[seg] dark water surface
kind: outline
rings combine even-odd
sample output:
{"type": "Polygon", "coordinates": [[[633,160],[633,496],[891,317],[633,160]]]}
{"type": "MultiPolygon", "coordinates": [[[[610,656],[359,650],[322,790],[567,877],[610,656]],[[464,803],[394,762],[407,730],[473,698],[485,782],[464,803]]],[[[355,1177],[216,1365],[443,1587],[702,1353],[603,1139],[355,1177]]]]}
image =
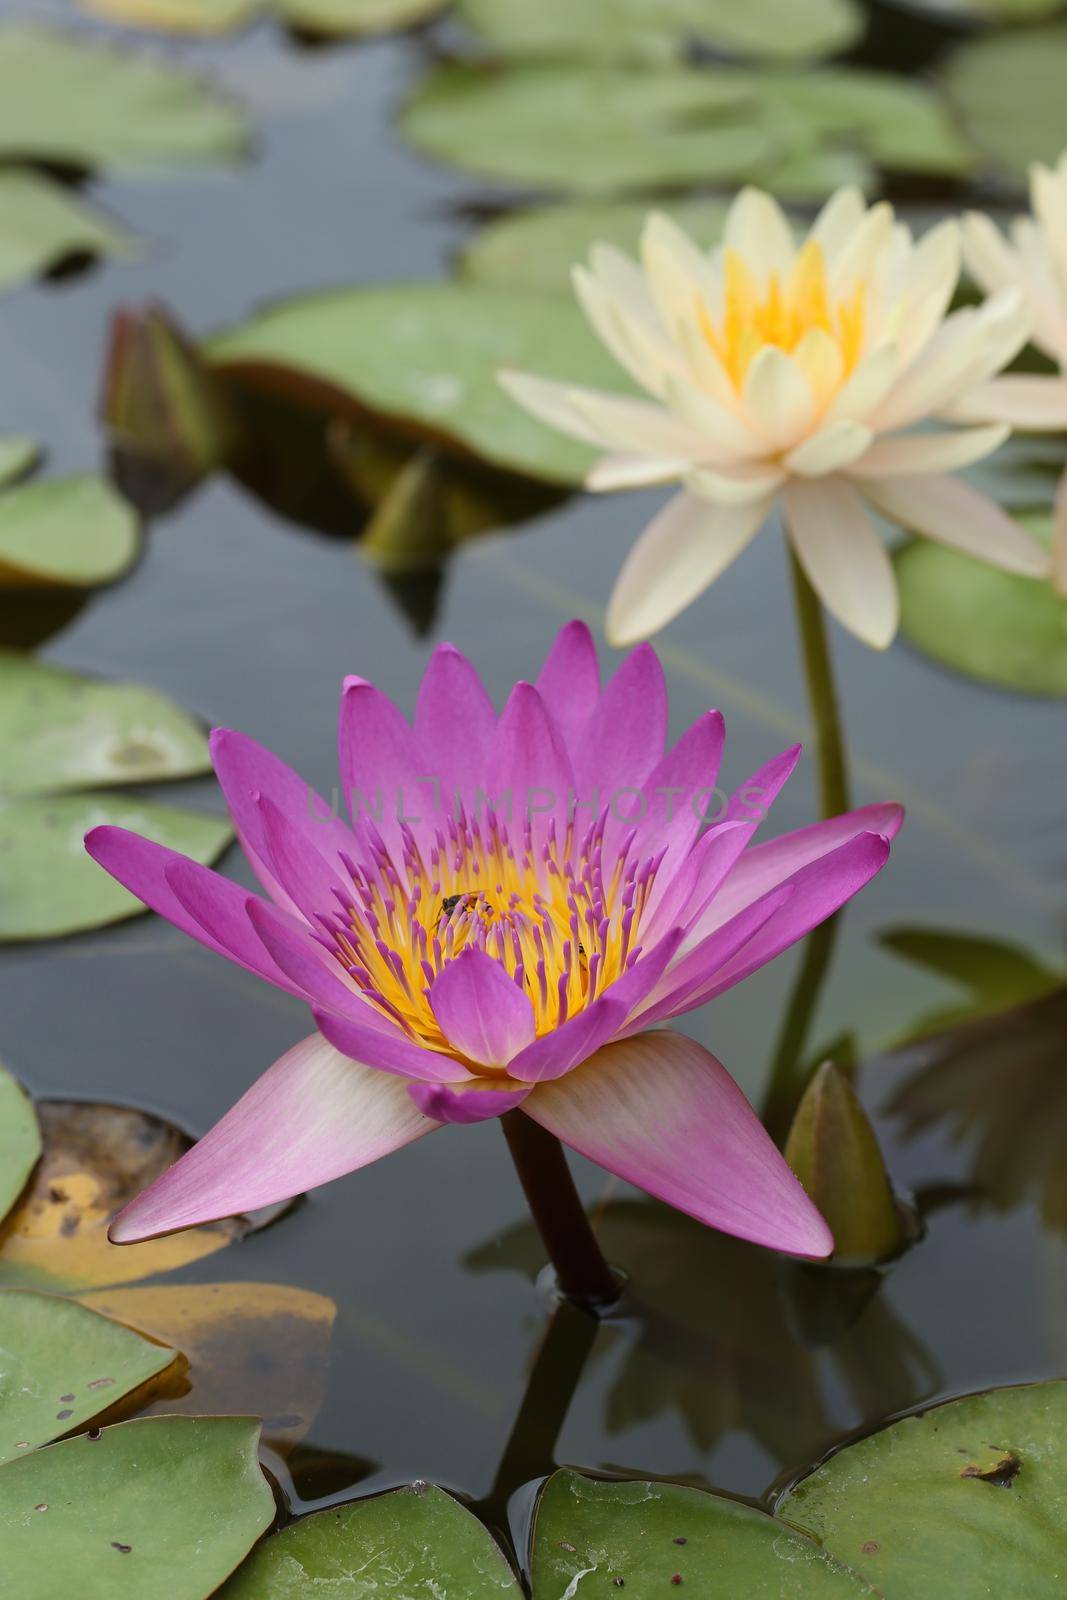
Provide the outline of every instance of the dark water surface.
{"type": "MultiPolygon", "coordinates": [[[[762,1253],[706,1233],[576,1161],[584,1194],[600,1203],[609,1250],[665,1319],[653,1327],[624,1319],[603,1329],[559,1440],[561,1461],[688,1477],[754,1496],[839,1438],[929,1397],[1064,1371],[1067,1310],[1063,1233],[1042,1223],[1032,1193],[999,1210],[944,1196],[927,1234],[850,1323],[840,1303],[856,1286],[797,1295],[795,1277],[762,1253]]],[[[254,159],[234,171],[92,183],[91,193],[150,244],[143,260],[15,292],[0,300],[3,429],[39,435],[55,470],[97,466],[105,449],[93,414],[108,317],[120,300],[164,299],[197,334],[242,318],[264,300],[338,283],[442,275],[466,230],[460,206],[482,198],[472,182],[425,165],[391,135],[389,115],[421,64],[415,39],[303,53],[267,25],[211,48],[162,44],[168,54],[201,61],[250,103],[259,132],[254,159]]],[[[474,543],[451,565],[432,635],[422,639],[350,545],[283,520],[233,480],[217,476],[152,525],[142,565],[124,584],[95,597],[45,653],[68,667],[154,684],[211,722],[248,730],[328,791],[334,782],[334,719],[342,674],[368,675],[408,709],[433,642],[447,637],[471,653],[497,696],[535,671],[561,621],[575,612],[597,623],[620,559],[657,499],[635,495],[570,504],[513,532],[474,543]]],[[[261,1279],[328,1293],[339,1305],[328,1394],[311,1436],[316,1449],[342,1456],[326,1476],[293,1459],[294,1505],[364,1480],[378,1486],[421,1475],[480,1497],[492,1481],[546,1317],[530,1278],[539,1264],[499,1128],[493,1123],[445,1132],[320,1192],[274,1228],[184,1273],[186,1280],[261,1279]]],[[[910,811],[889,870],[850,908],[816,1029],[821,1039],[852,1031],[873,1060],[861,1080],[866,1103],[878,1109],[926,1057],[877,1059],[922,1013],[959,995],[878,945],[880,932],[901,924],[966,931],[1011,942],[1063,969],[1067,866],[1063,707],[1011,697],[945,675],[899,643],[883,658],[834,630],[860,802],[897,797],[910,811]]],[[[98,935],[4,953],[0,969],[3,1059],[39,1093],[129,1101],[201,1132],[309,1025],[303,1009],[148,917],[98,935]]],[[[662,638],[676,733],[711,704],[728,717],[727,778],[737,781],[803,730],[804,714],[782,548],[771,532],[662,638]]],[[[755,1097],[760,1094],[795,953],[686,1022],[755,1097]]],[[[968,1146],[952,1147],[942,1124],[907,1142],[896,1117],[882,1122],[897,1183],[921,1189],[968,1181],[968,1146]]],[[[810,762],[780,801],[769,831],[797,827],[817,814],[810,762]]],[[[1033,1034],[1025,1024],[1006,1042],[1005,1115],[1012,1109],[1011,1068],[1033,1034]]],[[[218,809],[219,795],[207,782],[171,788],[175,798],[218,809]]],[[[1048,1102],[1061,1094],[1054,1043],[1045,1062],[1048,1102]]]]}

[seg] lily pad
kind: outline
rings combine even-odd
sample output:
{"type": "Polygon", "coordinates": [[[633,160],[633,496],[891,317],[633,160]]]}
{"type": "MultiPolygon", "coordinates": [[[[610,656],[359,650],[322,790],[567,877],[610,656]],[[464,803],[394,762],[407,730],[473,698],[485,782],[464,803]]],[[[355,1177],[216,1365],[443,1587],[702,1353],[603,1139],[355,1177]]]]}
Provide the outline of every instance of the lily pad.
{"type": "Polygon", "coordinates": [[[1067,104],[1061,91],[1067,70],[1067,22],[1057,22],[1044,27],[990,34],[963,45],[953,54],[943,72],[943,87],[969,138],[995,168],[1023,185],[1033,161],[1055,162],[1067,142],[1067,104]]]}
{"type": "Polygon", "coordinates": [[[205,1257],[246,1236],[260,1222],[271,1218],[238,1217],[133,1246],[114,1246],[107,1240],[107,1228],[114,1214],[190,1149],[192,1140],[164,1120],[134,1109],[90,1102],[42,1101],[37,1108],[45,1150],[30,1185],[0,1232],[0,1281],[6,1287],[81,1290],[123,1283],[170,1271],[205,1257]]]}
{"type": "Polygon", "coordinates": [[[878,937],[879,945],[929,975],[952,985],[963,997],[927,1010],[893,1041],[901,1045],[944,1032],[967,1023],[994,1016],[1050,994],[1064,985],[1064,975],[1021,948],[1009,943],[956,930],[917,926],[900,926],[885,930],[878,937]]]}
{"type": "Polygon", "coordinates": [[[14,23],[0,28],[0,160],[47,161],[80,169],[99,167],[135,168],[234,161],[246,153],[249,134],[243,113],[219,93],[177,66],[71,33],[14,23]]]}
{"type": "Polygon", "coordinates": [[[54,1600],[57,1594],[77,1595],[79,1600],[204,1600],[229,1576],[274,1517],[274,1499],[257,1461],[258,1423],[253,1419],[172,1417],[137,1420],[103,1430],[97,1438],[80,1437],[56,1444],[0,1468],[0,1545],[4,1553],[4,1583],[19,1600],[54,1600]]]}
{"type": "MultiPolygon", "coordinates": [[[[593,245],[606,242],[634,256],[651,206],[645,201],[549,206],[508,214],[484,227],[463,250],[459,264],[462,277],[491,286],[532,291],[571,293],[571,273],[575,264],[586,260],[593,245]]],[[[729,202],[710,199],[673,201],[658,206],[705,249],[720,243],[729,202]]]]}
{"type": "Polygon", "coordinates": [[[401,30],[425,22],[445,9],[450,0],[277,0],[282,19],[293,27],[321,35],[353,36],[374,35],[401,30]]]}
{"type": "Polygon", "coordinates": [[[330,1342],[337,1306],[329,1297],[285,1285],[235,1282],[104,1289],[81,1297],[81,1304],[182,1351],[189,1364],[186,1394],[151,1397],[137,1409],[143,1413],[258,1413],[263,1416],[264,1445],[285,1456],[312,1426],[322,1402],[330,1372],[330,1342]]]}
{"type": "Polygon", "coordinates": [[[19,1083],[4,1067],[0,1066],[0,1222],[4,1218],[22,1192],[40,1156],[42,1147],[39,1127],[31,1099],[19,1083]]]}
{"type": "Polygon", "coordinates": [[[750,1600],[819,1600],[823,1597],[874,1596],[878,1591],[807,1538],[752,1507],[681,1485],[657,1482],[596,1480],[568,1470],[555,1473],[541,1493],[533,1534],[532,1577],[535,1600],[562,1600],[580,1594],[583,1600],[612,1600],[621,1588],[641,1596],[668,1595],[676,1585],[681,1593],[711,1594],[707,1581],[712,1573],[716,1591],[750,1600]]]}
{"type": "Polygon", "coordinates": [[[9,796],[67,792],[90,787],[183,778],[210,770],[210,758],[205,734],[197,721],[157,691],[135,685],[90,679],[31,657],[0,651],[0,748],[4,753],[0,792],[9,796]]]}
{"type": "Polygon", "coordinates": [[[727,67],[640,69],[571,62],[532,62],[497,71],[478,64],[444,64],[429,74],[408,103],[400,125],[413,144],[431,156],[484,177],[535,188],[590,195],[756,181],[785,198],[817,199],[845,179],[874,184],[876,167],[959,176],[974,164],[973,154],[934,95],[921,83],[851,68],[755,73],[727,67]]]}
{"type": "Polygon", "coordinates": [[[0,1463],[19,1458],[21,1454],[80,1428],[120,1399],[131,1394],[175,1361],[177,1351],[149,1340],[72,1301],[29,1291],[1,1290],[0,1297],[0,1463]]]}
{"type": "MultiPolygon", "coordinates": [[[[1067,600],[1057,594],[1048,582],[1009,574],[927,540],[906,543],[894,557],[901,600],[901,628],[906,638],[922,652],[955,671],[1000,687],[1030,694],[1067,697],[1067,600]]],[[[1047,521],[1021,517],[1034,534],[1047,533],[1047,521]]]]}
{"type": "Polygon", "coordinates": [[[581,0],[540,0],[533,6],[526,0],[458,0],[458,15],[500,55],[586,55],[605,60],[680,55],[691,42],[728,54],[779,59],[829,56],[849,47],[863,30],[863,14],[853,0],[761,0],[757,6],[738,5],[735,0],[581,0]]]}
{"type": "Polygon", "coordinates": [[[87,474],[36,482],[9,489],[0,496],[0,590],[55,585],[80,588],[93,587],[113,581],[130,568],[139,550],[139,530],[136,516],[128,503],[100,478],[87,474]]]}
{"type": "Polygon", "coordinates": [[[522,1592],[503,1555],[486,1528],[456,1500],[432,1484],[418,1483],[390,1493],[306,1516],[263,1543],[225,1588],[218,1600],[300,1600],[321,1590],[335,1600],[370,1600],[387,1592],[402,1597],[461,1596],[463,1600],[496,1600],[508,1594],[518,1600],[522,1592]]]}
{"type": "MultiPolygon", "coordinates": [[[[26,436],[0,436],[0,487],[3,487],[19,478],[36,464],[40,455],[40,448],[36,441],[26,436]]],[[[0,187],[4,176],[0,173],[0,187]]]]}
{"type": "Polygon", "coordinates": [[[829,1553],[856,1564],[887,1600],[928,1600],[932,1594],[1005,1594],[1016,1600],[1056,1600],[1063,1594],[1063,1552],[1067,1531],[1067,1457],[1067,1382],[1059,1381],[999,1389],[961,1399],[908,1418],[835,1454],[780,1501],[778,1512],[816,1537],[829,1553]]]}
{"type": "Polygon", "coordinates": [[[369,412],[407,438],[426,438],[441,448],[552,482],[578,484],[594,455],[503,400],[497,376],[502,367],[516,366],[595,387],[623,388],[618,367],[589,328],[578,305],[565,297],[495,290],[457,282],[356,287],[284,302],[212,342],[208,354],[247,384],[254,379],[276,390],[316,392],[338,411],[369,412]]]}
{"type": "Polygon", "coordinates": [[[209,37],[235,31],[267,10],[277,10],[282,20],[297,30],[321,36],[352,37],[390,32],[420,24],[443,10],[450,0],[79,0],[85,9],[109,20],[156,31],[209,37]]]}
{"type": "Polygon", "coordinates": [[[225,34],[245,25],[264,8],[263,0],[78,0],[85,10],[106,20],[155,31],[202,36],[225,34]]]}
{"type": "Polygon", "coordinates": [[[131,238],[62,185],[38,173],[12,168],[0,170],[0,289],[31,278],[76,255],[132,257],[136,250],[131,238]]]}

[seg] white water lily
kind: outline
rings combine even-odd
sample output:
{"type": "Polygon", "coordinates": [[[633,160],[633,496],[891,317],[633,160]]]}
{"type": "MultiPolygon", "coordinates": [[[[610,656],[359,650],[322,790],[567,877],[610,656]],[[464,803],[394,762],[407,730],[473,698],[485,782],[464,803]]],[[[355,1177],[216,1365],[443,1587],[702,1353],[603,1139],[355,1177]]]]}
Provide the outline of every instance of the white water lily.
{"type": "Polygon", "coordinates": [[[761,190],[745,189],[731,206],[722,246],[707,254],[663,214],[648,217],[639,262],[604,244],[574,274],[575,288],[592,326],[619,363],[652,400],[589,390],[514,371],[500,375],[509,394],[538,418],[606,452],[587,475],[589,489],[610,490],[678,481],[684,486],[645,530],[622,567],[608,610],[608,637],[619,645],[656,632],[698,596],[748,544],[778,503],[801,567],[828,609],[867,644],[884,649],[897,631],[898,601],[891,561],[869,511],[1018,574],[1044,576],[1048,553],[995,504],[953,473],[996,450],[1010,431],[1006,425],[918,430],[918,425],[948,419],[959,398],[999,373],[1026,341],[1031,317],[1018,287],[1006,288],[979,307],[947,313],[961,268],[960,225],[947,220],[917,242],[885,202],[868,208],[858,189],[844,188],[831,198],[799,246],[779,205],[761,190]]]}
{"type": "MultiPolygon", "coordinates": [[[[1031,169],[1031,200],[1033,215],[1016,218],[1007,239],[985,214],[971,214],[964,220],[964,258],[968,271],[983,288],[996,293],[1012,287],[1022,290],[1032,315],[1032,343],[1060,367],[1060,376],[1007,376],[993,380],[965,397],[957,409],[960,417],[998,420],[1025,431],[1067,432],[1067,152],[1052,169],[1038,164],[1031,169]]],[[[1067,596],[1067,471],[1056,497],[1052,553],[1053,581],[1057,589],[1067,596]]]]}

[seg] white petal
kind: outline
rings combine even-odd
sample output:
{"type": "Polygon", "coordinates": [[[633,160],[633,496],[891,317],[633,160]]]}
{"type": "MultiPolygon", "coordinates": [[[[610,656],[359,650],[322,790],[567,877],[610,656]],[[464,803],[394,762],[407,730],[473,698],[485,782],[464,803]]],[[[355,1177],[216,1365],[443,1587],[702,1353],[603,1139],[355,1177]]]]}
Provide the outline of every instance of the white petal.
{"type": "Polygon", "coordinates": [[[961,397],[945,414],[955,421],[1001,420],[1010,427],[1028,431],[1048,431],[1057,432],[1067,429],[1067,378],[1044,376],[1024,376],[1008,375],[989,382],[961,397]]]}
{"type": "Polygon", "coordinates": [[[571,386],[512,369],[503,369],[498,374],[498,381],[507,394],[534,417],[584,443],[603,449],[605,442],[595,429],[575,411],[570,401],[571,386]]]}
{"type": "Polygon", "coordinates": [[[745,378],[743,397],[744,410],[751,425],[767,442],[772,449],[787,448],[797,443],[811,426],[815,411],[815,399],[809,382],[797,364],[782,349],[769,345],[759,350],[752,360],[745,378]]]}
{"type": "Polygon", "coordinates": [[[971,278],[989,295],[1006,288],[1025,283],[1025,271],[1020,258],[988,215],[972,211],[962,219],[962,233],[964,264],[971,278]]]}
{"type": "Polygon", "coordinates": [[[938,433],[917,433],[880,438],[849,469],[850,477],[888,477],[950,472],[977,462],[1000,447],[1011,432],[1004,424],[938,433]]]}
{"type": "Polygon", "coordinates": [[[580,303],[594,330],[619,363],[639,385],[658,397],[662,394],[664,374],[681,368],[681,361],[666,336],[644,318],[627,309],[619,298],[607,291],[601,281],[585,268],[577,266],[572,273],[572,281],[580,303]]]}
{"type": "Polygon", "coordinates": [[[828,424],[816,432],[786,456],[783,463],[788,471],[804,477],[822,477],[847,466],[867,451],[873,437],[871,430],[862,424],[847,419],[828,424]]]}
{"type": "Polygon", "coordinates": [[[707,444],[700,434],[680,420],[670,410],[629,396],[572,388],[566,397],[573,412],[586,423],[603,445],[612,451],[641,455],[673,456],[697,460],[707,451],[707,444]]]}
{"type": "Polygon", "coordinates": [[[1051,564],[1048,551],[992,501],[958,477],[931,475],[909,478],[864,480],[863,493],[880,512],[892,521],[1005,570],[1030,577],[1047,577],[1051,564]]]}
{"type": "Polygon", "coordinates": [[[688,473],[685,484],[696,494],[719,505],[744,505],[772,495],[785,479],[780,467],[759,463],[750,465],[738,464],[730,470],[704,466],[688,473]]]}
{"type": "Polygon", "coordinates": [[[714,506],[686,492],[675,497],[644,531],[622,565],[608,608],[606,630],[612,645],[627,644],[655,633],[687,606],[734,560],[764,522],[772,506],[770,499],[739,507],[714,506]]]}
{"type": "Polygon", "coordinates": [[[809,237],[820,244],[828,266],[832,265],[838,255],[862,221],[867,211],[866,201],[860,189],[853,184],[837,190],[827,201],[818,215],[810,231],[809,237]]]}
{"type": "Polygon", "coordinates": [[[1004,290],[976,311],[964,310],[948,318],[917,362],[902,376],[872,420],[880,431],[895,431],[936,414],[952,404],[965,390],[988,379],[1011,359],[1025,343],[1031,318],[1019,290],[1004,290]]]}
{"type": "Polygon", "coordinates": [[[665,400],[683,421],[706,441],[706,455],[727,462],[734,458],[743,460],[756,458],[767,453],[767,444],[746,423],[742,416],[729,405],[721,404],[700,391],[689,379],[669,378],[665,384],[665,400]]]}
{"type": "Polygon", "coordinates": [[[592,492],[600,492],[645,487],[681,479],[689,469],[689,460],[668,459],[651,456],[639,456],[619,453],[601,457],[587,472],[584,482],[586,489],[592,492]]]}
{"type": "Polygon", "coordinates": [[[590,269],[606,293],[632,315],[645,321],[655,328],[658,320],[656,307],[640,265],[623,251],[610,244],[596,243],[590,253],[590,269]]]}
{"type": "Polygon", "coordinates": [[[909,264],[906,283],[893,313],[892,327],[898,341],[901,366],[913,360],[926,346],[943,320],[958,282],[961,258],[961,238],[958,224],[950,219],[935,227],[915,248],[909,264]]]}
{"type": "Polygon", "coordinates": [[[892,207],[886,202],[880,202],[869,210],[839,251],[828,275],[831,295],[835,299],[846,298],[853,293],[858,285],[870,280],[875,274],[879,257],[891,247],[895,218],[892,207]]]}
{"type": "Polygon", "coordinates": [[[707,258],[675,223],[661,213],[652,213],[646,221],[641,240],[641,255],[648,286],[665,327],[676,338],[679,321],[690,319],[697,303],[713,291],[714,281],[707,258]]]}
{"type": "Polygon", "coordinates": [[[1037,164],[1031,170],[1031,193],[1032,209],[1046,241],[1049,259],[1061,297],[1067,297],[1067,183],[1060,173],[1037,164]]]}
{"type": "Polygon", "coordinates": [[[768,194],[756,188],[746,187],[738,195],[728,213],[724,233],[724,245],[737,251],[752,271],[776,272],[782,275],[788,271],[794,255],[794,238],[789,223],[777,202],[768,194]]]}
{"type": "Polygon", "coordinates": [[[783,497],[787,522],[793,545],[807,576],[826,606],[846,628],[874,648],[885,649],[895,636],[898,622],[898,599],[892,565],[855,489],[841,477],[811,481],[794,480],[788,485],[783,497]]]}
{"type": "Polygon", "coordinates": [[[823,420],[827,423],[844,419],[864,421],[879,407],[895,382],[899,368],[899,359],[896,345],[890,341],[874,348],[861,358],[828,407],[823,420]]]}

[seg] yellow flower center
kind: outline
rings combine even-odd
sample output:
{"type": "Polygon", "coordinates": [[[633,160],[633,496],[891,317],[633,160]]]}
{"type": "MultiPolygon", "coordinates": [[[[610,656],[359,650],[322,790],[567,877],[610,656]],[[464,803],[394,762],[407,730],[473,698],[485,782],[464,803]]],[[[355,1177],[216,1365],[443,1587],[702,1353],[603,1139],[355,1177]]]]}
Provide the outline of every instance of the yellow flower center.
{"type": "Polygon", "coordinates": [[[848,298],[832,301],[823,252],[817,240],[809,240],[800,251],[783,283],[775,271],[762,289],[739,252],[728,248],[724,253],[724,303],[721,326],[716,327],[702,302],[697,308],[702,332],[720,359],[735,388],[741,389],[751,360],[763,346],[772,345],[792,354],[813,334],[828,336],[836,344],[840,360],[839,380],[853,370],[863,346],[866,288],[862,282],[848,298]]]}
{"type": "Polygon", "coordinates": [[[628,860],[627,839],[614,854],[609,882],[601,871],[604,816],[578,838],[572,822],[560,843],[552,829],[540,850],[534,844],[529,821],[512,830],[490,810],[480,820],[454,819],[438,832],[427,862],[407,829],[402,872],[382,847],[352,865],[352,898],[341,914],[328,919],[337,958],[368,1001],[422,1047],[454,1054],[434,1016],[428,990],[449,960],[469,948],[479,948],[498,962],[532,1002],[537,1036],[553,1031],[589,1005],[639,957],[636,934],[655,876],[658,860],[628,860]]]}

